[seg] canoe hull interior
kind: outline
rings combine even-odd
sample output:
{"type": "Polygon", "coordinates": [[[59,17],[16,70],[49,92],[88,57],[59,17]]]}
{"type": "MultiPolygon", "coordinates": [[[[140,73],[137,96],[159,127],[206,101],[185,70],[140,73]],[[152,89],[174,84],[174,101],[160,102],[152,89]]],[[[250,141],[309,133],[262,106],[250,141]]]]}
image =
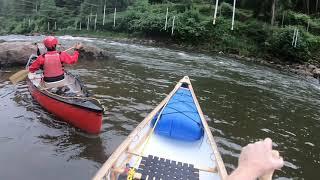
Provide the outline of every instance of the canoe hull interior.
{"type": "Polygon", "coordinates": [[[101,131],[103,111],[99,111],[84,107],[79,106],[81,105],[76,105],[62,101],[58,98],[51,97],[51,96],[37,88],[29,78],[27,82],[29,90],[33,98],[45,109],[57,117],[61,120],[66,122],[88,133],[93,134],[97,134],[101,131]]]}
{"type": "Polygon", "coordinates": [[[142,179],[153,179],[153,178],[166,180],[177,179],[182,179],[219,180],[223,180],[228,176],[220,154],[209,127],[205,119],[202,111],[194,93],[191,83],[187,75],[178,83],[170,94],[146,117],[128,137],[109,158],[95,175],[92,180],[98,180],[107,179],[109,180],[120,179],[128,174],[127,167],[134,168],[137,176],[142,176],[142,179]],[[196,138],[181,138],[176,136],[172,136],[172,129],[169,129],[170,133],[157,132],[157,123],[151,122],[162,113],[173,114],[172,108],[177,110],[173,113],[181,112],[180,113],[189,116],[183,120],[175,118],[170,120],[168,115],[165,119],[157,118],[172,126],[174,120],[180,123],[190,124],[193,126],[182,126],[182,128],[189,127],[185,130],[189,132],[175,131],[185,134],[190,133],[194,135],[192,131],[194,122],[200,123],[204,133],[196,133],[196,138]],[[173,97],[182,89],[193,98],[187,101],[188,106],[171,107],[173,100],[177,100],[173,97]],[[190,109],[185,107],[191,106],[193,116],[189,113],[190,109]],[[169,107],[170,111],[165,112],[169,107]],[[192,117],[192,121],[188,119],[192,117]],[[201,135],[199,140],[198,135],[201,135]]]}

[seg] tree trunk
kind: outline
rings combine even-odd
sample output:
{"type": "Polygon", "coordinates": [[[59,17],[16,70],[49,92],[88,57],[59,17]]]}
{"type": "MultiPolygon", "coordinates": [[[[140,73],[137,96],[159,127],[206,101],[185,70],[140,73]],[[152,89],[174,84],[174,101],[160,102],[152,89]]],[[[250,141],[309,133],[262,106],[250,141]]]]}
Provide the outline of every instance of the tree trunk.
{"type": "Polygon", "coordinates": [[[309,5],[310,1],[309,0],[306,0],[307,2],[306,1],[307,11],[308,16],[310,13],[310,6],[309,5]]]}
{"type": "Polygon", "coordinates": [[[272,8],[271,13],[272,14],[271,21],[271,26],[275,25],[274,24],[275,18],[275,12],[276,4],[276,0],[273,0],[272,4],[272,8]]]}
{"type": "Polygon", "coordinates": [[[315,8],[317,14],[318,12],[318,0],[316,0],[316,7],[315,8]]]}

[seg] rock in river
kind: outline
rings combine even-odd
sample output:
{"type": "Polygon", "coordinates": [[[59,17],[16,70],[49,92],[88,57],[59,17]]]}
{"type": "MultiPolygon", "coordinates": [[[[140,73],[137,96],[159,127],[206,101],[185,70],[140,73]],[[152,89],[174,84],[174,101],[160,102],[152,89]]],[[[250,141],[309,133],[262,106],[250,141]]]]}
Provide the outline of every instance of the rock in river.
{"type": "Polygon", "coordinates": [[[313,73],[313,77],[315,78],[320,79],[320,69],[319,68],[315,68],[312,73],[313,73]]]}
{"type": "MultiPolygon", "coordinates": [[[[17,66],[22,66],[26,64],[30,55],[32,54],[36,54],[37,48],[33,43],[29,42],[2,42],[4,43],[0,43],[0,68],[2,67],[17,66]]],[[[85,44],[83,48],[80,52],[80,58],[83,59],[89,60],[98,59],[107,59],[116,58],[106,50],[93,46],[86,46],[85,44]]]]}
{"type": "Polygon", "coordinates": [[[108,51],[95,46],[83,45],[83,47],[80,51],[80,58],[83,59],[87,60],[98,59],[115,59],[115,56],[109,53],[108,51]]]}
{"type": "Polygon", "coordinates": [[[28,59],[31,54],[36,53],[37,49],[35,45],[34,45],[30,42],[2,42],[4,43],[0,43],[0,67],[9,66],[24,65],[27,63],[28,59]]]}

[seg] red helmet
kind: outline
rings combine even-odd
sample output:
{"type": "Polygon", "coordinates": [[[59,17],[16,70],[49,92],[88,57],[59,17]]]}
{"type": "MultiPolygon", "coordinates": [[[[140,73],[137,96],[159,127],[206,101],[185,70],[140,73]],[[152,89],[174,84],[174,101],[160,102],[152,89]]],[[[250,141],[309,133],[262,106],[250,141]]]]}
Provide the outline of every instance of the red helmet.
{"type": "Polygon", "coordinates": [[[52,48],[56,47],[56,46],[58,43],[58,39],[53,36],[48,36],[43,40],[43,44],[44,44],[46,48],[52,49],[52,48]]]}

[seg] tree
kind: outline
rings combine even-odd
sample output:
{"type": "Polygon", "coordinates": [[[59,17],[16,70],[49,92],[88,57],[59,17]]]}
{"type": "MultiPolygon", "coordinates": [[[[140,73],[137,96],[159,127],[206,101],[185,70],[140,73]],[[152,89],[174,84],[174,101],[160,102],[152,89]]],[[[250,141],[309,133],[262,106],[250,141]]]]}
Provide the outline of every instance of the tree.
{"type": "Polygon", "coordinates": [[[55,3],[55,1],[53,0],[41,0],[40,3],[40,9],[39,7],[40,14],[44,16],[48,19],[55,18],[57,15],[57,9],[55,3]]]}
{"type": "Polygon", "coordinates": [[[273,0],[272,4],[271,15],[272,13],[271,18],[271,24],[273,27],[275,19],[276,4],[276,0],[273,0]]]}

